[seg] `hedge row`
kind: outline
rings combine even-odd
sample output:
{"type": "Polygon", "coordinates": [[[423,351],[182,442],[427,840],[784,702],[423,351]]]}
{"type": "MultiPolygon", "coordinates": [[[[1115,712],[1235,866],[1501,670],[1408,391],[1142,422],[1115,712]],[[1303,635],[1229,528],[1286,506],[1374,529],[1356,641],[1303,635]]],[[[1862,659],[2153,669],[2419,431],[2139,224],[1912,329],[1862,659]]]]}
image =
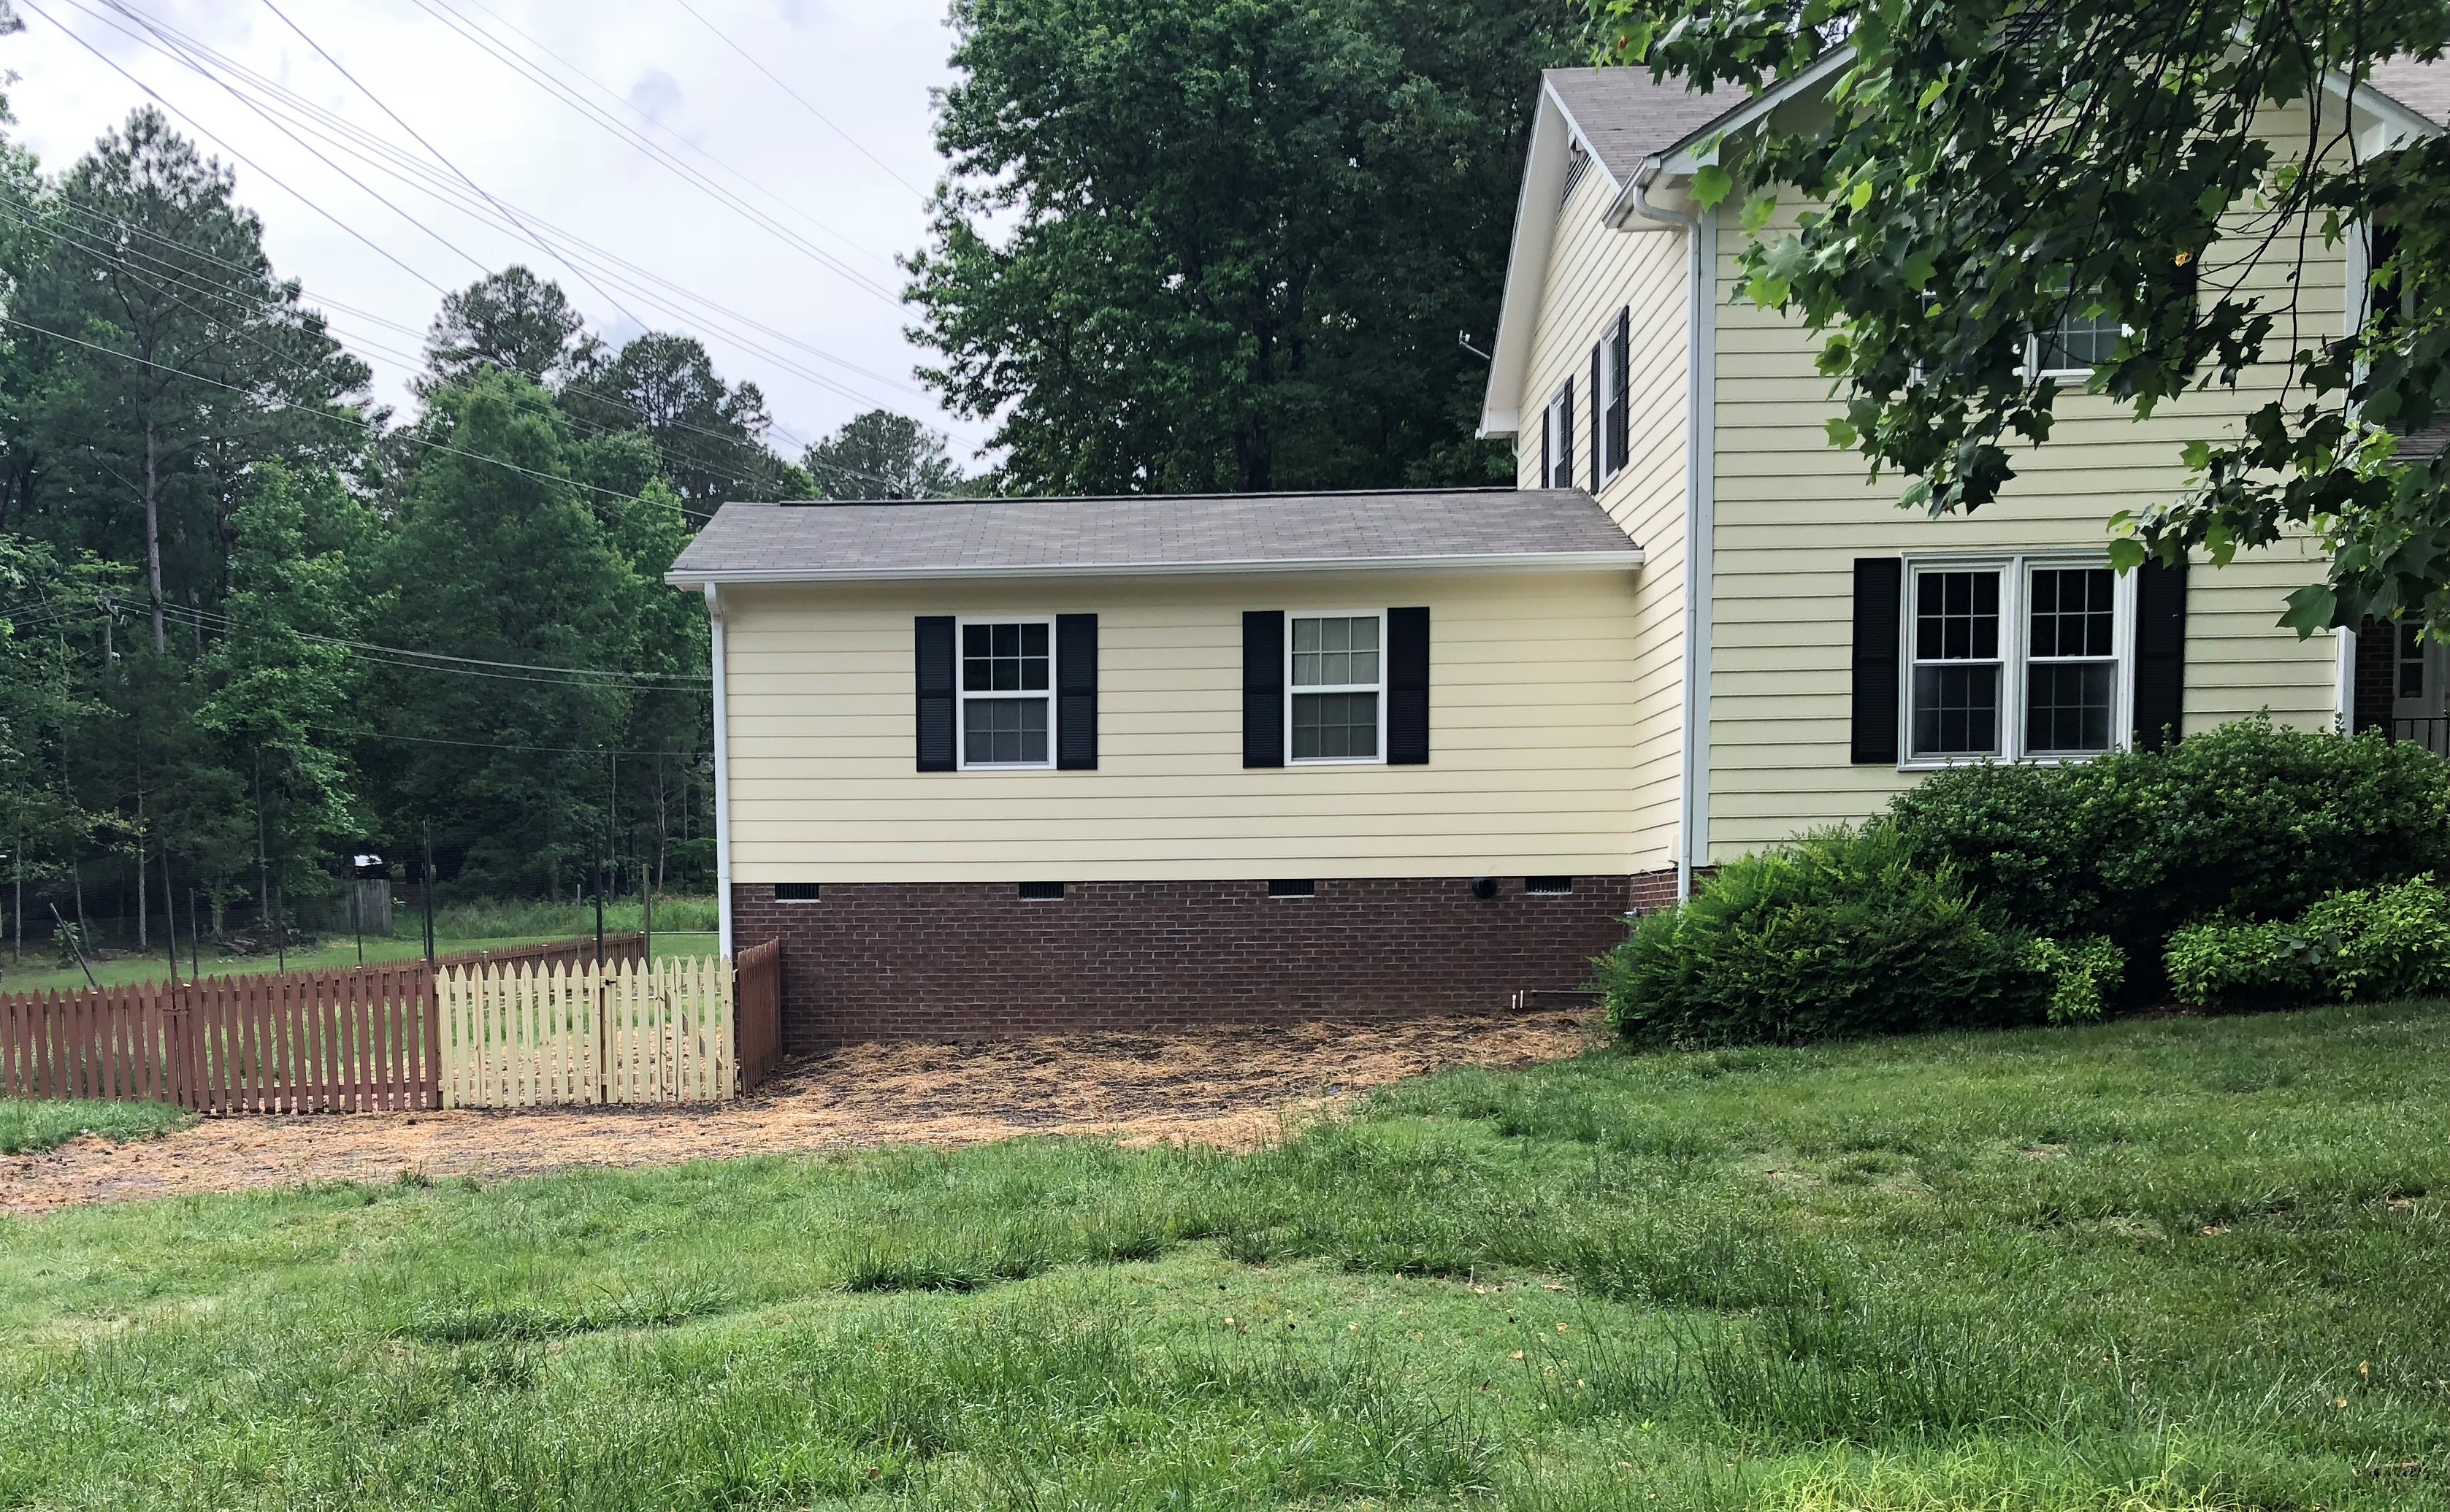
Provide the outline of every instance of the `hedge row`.
{"type": "Polygon", "coordinates": [[[1630,1039],[1685,1044],[1802,1039],[1928,1028],[2077,1019],[2168,994],[2175,979],[2193,1001],[2267,1000],[2428,981],[2403,946],[2420,894],[2368,891],[2450,871],[2450,765],[2413,745],[2284,728],[2261,718],[2222,727],[2158,752],[2115,752],[2080,765],[1974,765],[1935,773],[1895,800],[1884,816],[1861,827],[1826,830],[1725,866],[1687,905],[1643,919],[1598,969],[1613,1020],[1630,1039]],[[2372,937],[2396,964],[2343,977],[2255,963],[2315,955],[2378,908],[2397,921],[2372,937]]]}

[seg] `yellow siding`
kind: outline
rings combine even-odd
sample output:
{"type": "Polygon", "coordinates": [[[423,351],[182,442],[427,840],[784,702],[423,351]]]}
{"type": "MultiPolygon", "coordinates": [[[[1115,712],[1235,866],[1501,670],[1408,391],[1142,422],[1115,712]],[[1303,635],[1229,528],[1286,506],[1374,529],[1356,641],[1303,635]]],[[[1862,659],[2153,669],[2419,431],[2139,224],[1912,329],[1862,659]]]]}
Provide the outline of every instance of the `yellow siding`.
{"type": "MultiPolygon", "coordinates": [[[[2252,375],[2241,391],[2197,394],[2138,425],[2103,398],[2062,398],[2051,442],[2014,454],[2018,476],[2003,498],[1970,516],[1936,519],[1895,507],[1905,479],[1866,480],[1860,456],[1830,446],[1823,423],[1843,411],[1813,366],[1818,340],[1797,321],[1733,300],[1740,235],[1724,235],[1719,261],[1715,622],[1712,647],[1710,856],[1722,862],[1815,825],[1867,817],[1915,777],[1889,766],[1853,766],[1849,761],[1853,556],[1925,552],[2102,549],[2112,513],[2177,495],[2185,479],[2178,454],[2183,441],[2224,430],[2269,393],[2270,374],[2252,375]]],[[[2304,641],[2274,625],[2286,592],[2322,573],[2313,551],[2293,541],[2219,571],[2200,562],[2190,571],[2185,705],[2189,731],[2265,709],[2290,724],[2327,727],[2337,714],[2337,638],[2326,633],[2304,641]]],[[[2343,317],[2344,267],[2314,252],[2326,272],[2308,276],[2303,308],[2312,325],[2335,327],[2343,317]]],[[[2275,294],[2284,269],[2265,275],[2275,294]]]]}
{"type": "Polygon", "coordinates": [[[913,882],[1595,874],[1629,873],[1637,653],[1632,573],[1565,573],[1190,577],[981,585],[908,584],[727,589],[733,870],[739,882],[913,882]],[[1240,766],[1240,615],[1249,609],[1331,610],[1410,605],[1431,607],[1431,764],[1248,770],[1240,766]],[[914,615],[1078,612],[1099,614],[1100,769],[919,774],[915,769],[914,615]]]}
{"type": "Polygon", "coordinates": [[[1629,310],[1631,337],[1628,464],[1601,488],[1599,500],[1643,549],[1646,558],[1632,598],[1639,649],[1632,666],[1633,749],[1620,778],[1628,787],[1634,870],[1658,870],[1673,864],[1680,793],[1686,437],[1686,314],[1688,253],[1681,233],[1631,234],[1607,229],[1600,217],[1617,191],[1594,165],[1577,185],[1561,215],[1545,281],[1517,443],[1519,482],[1536,487],[1541,457],[1541,417],[1549,397],[1570,377],[1575,386],[1577,485],[1591,487],[1592,403],[1589,353],[1621,310],[1629,310]]]}

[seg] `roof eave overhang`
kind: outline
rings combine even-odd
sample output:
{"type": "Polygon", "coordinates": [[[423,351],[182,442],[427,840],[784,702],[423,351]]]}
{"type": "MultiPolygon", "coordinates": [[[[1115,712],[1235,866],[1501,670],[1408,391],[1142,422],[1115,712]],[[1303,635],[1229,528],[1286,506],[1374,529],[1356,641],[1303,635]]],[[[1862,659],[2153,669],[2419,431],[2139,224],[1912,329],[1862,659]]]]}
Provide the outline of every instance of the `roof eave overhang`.
{"type": "Polygon", "coordinates": [[[2335,70],[2324,74],[2324,90],[2347,103],[2351,109],[2366,112],[2379,127],[2376,139],[2361,143],[2361,148],[2368,152],[2386,151],[2405,144],[2443,134],[2444,126],[2394,99],[2370,78],[2353,85],[2345,75],[2335,70]]]}
{"type": "Polygon", "coordinates": [[[1511,436],[1519,432],[1522,403],[1550,249],[1562,208],[1561,201],[1570,157],[1570,121],[1553,88],[1544,77],[1518,198],[1482,411],[1476,430],[1478,438],[1511,436]]]}
{"type": "Polygon", "coordinates": [[[1201,575],[1258,575],[1345,572],[1512,572],[1633,571],[1641,567],[1645,555],[1640,547],[1630,546],[1621,551],[1602,551],[1168,563],[1075,564],[980,567],[851,568],[829,570],[759,569],[714,572],[673,571],[663,579],[674,587],[875,582],[949,582],[1201,575]]]}

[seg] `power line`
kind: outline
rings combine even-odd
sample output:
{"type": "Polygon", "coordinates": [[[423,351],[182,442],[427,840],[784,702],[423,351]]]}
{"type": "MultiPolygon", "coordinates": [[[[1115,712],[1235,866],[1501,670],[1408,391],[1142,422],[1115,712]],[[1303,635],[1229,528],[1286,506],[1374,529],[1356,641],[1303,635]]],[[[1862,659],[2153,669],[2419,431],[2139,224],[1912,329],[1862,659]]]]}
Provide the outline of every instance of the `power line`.
{"type": "MultiPolygon", "coordinates": [[[[702,674],[649,672],[595,669],[558,667],[476,658],[387,646],[292,630],[301,638],[366,651],[476,667],[601,678],[707,683],[711,679],[702,674]]],[[[225,626],[237,627],[239,622],[223,612],[188,608],[183,611],[223,621],[225,626]]]]}
{"type": "MultiPolygon", "coordinates": [[[[517,213],[484,188],[429,141],[293,20],[272,0],[262,1],[294,33],[457,178],[520,228],[547,257],[554,255],[541,238],[520,221],[517,213]]],[[[605,296],[624,317],[641,327],[645,325],[609,295],[605,296]]],[[[113,6],[125,9],[125,0],[108,0],[113,6]]]]}
{"type": "Polygon", "coordinates": [[[924,202],[927,196],[826,115],[758,59],[710,22],[687,0],[674,0],[679,6],[717,37],[850,145],[924,202]]]}
{"type": "MultiPolygon", "coordinates": [[[[899,308],[903,301],[899,293],[845,265],[833,255],[818,249],[759,209],[675,157],[671,151],[582,97],[546,67],[535,63],[470,19],[431,0],[412,0],[418,8],[528,83],[737,214],[860,288],[899,308]]],[[[661,124],[496,13],[487,11],[496,21],[543,52],[565,71],[589,84],[734,178],[791,210],[816,229],[880,263],[889,262],[786,202],[661,124]]]]}
{"type": "Polygon", "coordinates": [[[344,232],[438,293],[446,292],[438,283],[369,238],[350,226],[187,115],[169,104],[164,97],[70,29],[50,16],[35,0],[24,0],[27,9],[55,28],[160,105],[237,159],[344,232]]]}

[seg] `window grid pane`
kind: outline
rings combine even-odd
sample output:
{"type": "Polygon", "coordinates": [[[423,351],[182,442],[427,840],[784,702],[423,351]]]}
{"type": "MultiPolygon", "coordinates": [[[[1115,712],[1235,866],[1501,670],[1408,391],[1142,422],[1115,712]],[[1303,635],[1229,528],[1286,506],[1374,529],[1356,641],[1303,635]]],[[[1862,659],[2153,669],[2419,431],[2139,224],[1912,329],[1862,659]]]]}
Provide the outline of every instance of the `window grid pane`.
{"type": "Polygon", "coordinates": [[[1352,693],[1304,693],[1293,697],[1292,755],[1302,760],[1371,759],[1378,754],[1377,731],[1378,695],[1373,692],[1352,693]]]}
{"type": "Polygon", "coordinates": [[[2025,704],[2024,750],[2030,754],[2091,754],[2110,746],[2116,691],[2114,575],[2108,568],[2035,570],[2029,577],[2031,598],[2025,704]]]}
{"type": "Polygon", "coordinates": [[[1998,665],[1940,663],[1917,666],[1914,670],[1913,754],[1918,757],[1990,754],[1998,750],[1998,665]]]}
{"type": "Polygon", "coordinates": [[[1295,618],[1293,622],[1293,683],[1297,687],[1345,687],[1375,685],[1379,681],[1378,620],[1372,617],[1295,618]]]}
{"type": "Polygon", "coordinates": [[[2402,623],[2399,629],[2399,653],[2397,696],[2403,698],[2421,698],[2424,691],[2424,652],[2421,625],[2402,623]]]}
{"type": "Polygon", "coordinates": [[[2071,313],[2039,339],[2039,368],[2044,371],[2088,370],[2110,360],[2124,334],[2122,323],[2114,318],[2071,313]]]}
{"type": "Polygon", "coordinates": [[[1915,757],[1993,754],[2000,750],[1999,704],[2002,671],[1999,662],[2001,574],[1995,570],[1918,572],[1915,580],[1915,667],[1913,670],[1910,752],[1915,757]]]}
{"type": "Polygon", "coordinates": [[[1048,757],[1048,704],[1044,698],[973,698],[963,702],[965,765],[1043,765],[1048,757]]]}
{"type": "Polygon", "coordinates": [[[962,690],[969,692],[1045,690],[1049,685],[1049,627],[1042,623],[966,624],[962,630],[962,690]]]}

